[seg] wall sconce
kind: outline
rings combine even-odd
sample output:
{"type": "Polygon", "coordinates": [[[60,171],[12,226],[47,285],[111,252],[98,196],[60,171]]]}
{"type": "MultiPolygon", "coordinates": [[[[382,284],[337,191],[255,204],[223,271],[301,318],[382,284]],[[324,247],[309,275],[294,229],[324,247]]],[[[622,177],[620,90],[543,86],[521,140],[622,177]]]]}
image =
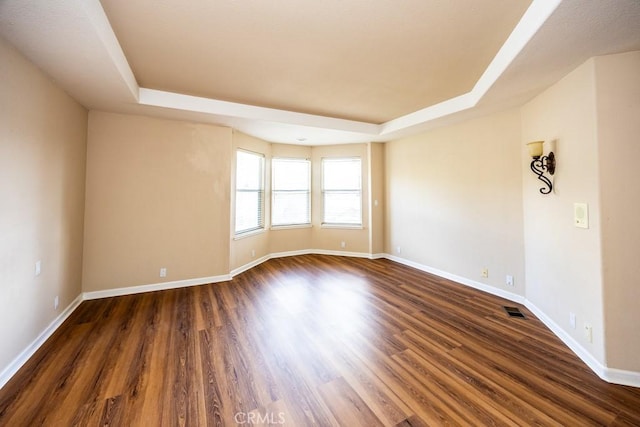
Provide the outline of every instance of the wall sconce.
{"type": "Polygon", "coordinates": [[[545,194],[550,194],[553,188],[552,183],[548,177],[543,174],[547,172],[552,176],[555,172],[556,163],[554,154],[551,150],[547,156],[543,156],[543,145],[544,141],[534,141],[527,144],[529,153],[533,160],[530,165],[531,170],[537,175],[538,179],[544,182],[547,187],[543,187],[539,189],[540,193],[545,194]]]}

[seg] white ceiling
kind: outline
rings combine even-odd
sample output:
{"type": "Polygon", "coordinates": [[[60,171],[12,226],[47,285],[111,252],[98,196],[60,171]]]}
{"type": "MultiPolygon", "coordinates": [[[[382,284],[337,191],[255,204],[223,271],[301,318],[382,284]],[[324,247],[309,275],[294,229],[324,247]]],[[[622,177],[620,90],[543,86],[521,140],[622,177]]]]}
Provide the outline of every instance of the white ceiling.
{"type": "Polygon", "coordinates": [[[0,0],[0,33],[86,108],[227,125],[267,141],[313,145],[388,140],[526,102],[591,56],[640,49],[640,0],[511,0],[409,0],[402,2],[387,0],[191,0],[55,0],[0,0]]]}

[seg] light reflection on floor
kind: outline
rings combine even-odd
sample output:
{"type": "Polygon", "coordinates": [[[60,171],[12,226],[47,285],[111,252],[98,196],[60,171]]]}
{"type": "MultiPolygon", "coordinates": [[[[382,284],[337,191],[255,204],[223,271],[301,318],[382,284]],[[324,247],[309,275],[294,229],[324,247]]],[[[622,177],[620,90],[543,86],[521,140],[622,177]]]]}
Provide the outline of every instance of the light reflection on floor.
{"type": "Polygon", "coordinates": [[[280,274],[277,286],[261,289],[261,293],[267,313],[263,313],[263,321],[266,320],[267,327],[264,333],[269,333],[276,342],[300,342],[300,351],[307,352],[309,348],[334,348],[345,344],[354,345],[375,334],[376,321],[370,302],[369,283],[361,276],[353,274],[332,275],[316,280],[311,283],[292,272],[280,274]]]}

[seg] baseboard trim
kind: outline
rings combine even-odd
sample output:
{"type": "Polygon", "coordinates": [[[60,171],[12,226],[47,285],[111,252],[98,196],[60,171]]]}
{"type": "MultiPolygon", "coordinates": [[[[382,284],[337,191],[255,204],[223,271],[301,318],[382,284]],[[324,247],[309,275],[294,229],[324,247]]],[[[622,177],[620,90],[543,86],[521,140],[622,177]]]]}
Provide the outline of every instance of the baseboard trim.
{"type": "Polygon", "coordinates": [[[372,254],[360,252],[340,251],[330,250],[318,249],[314,249],[311,253],[320,255],[339,256],[371,259],[372,254]]]}
{"type": "Polygon", "coordinates": [[[294,251],[288,251],[282,252],[272,253],[268,255],[268,259],[272,259],[279,258],[294,256],[313,254],[314,252],[311,250],[298,250],[294,251]]]}
{"type": "Polygon", "coordinates": [[[554,333],[566,345],[596,374],[603,379],[602,374],[604,371],[605,367],[586,350],[583,346],[564,330],[553,320],[548,316],[534,304],[530,301],[526,299],[524,305],[554,333]]]}
{"type": "Polygon", "coordinates": [[[264,256],[259,258],[251,262],[233,270],[230,273],[230,278],[233,278],[238,275],[250,269],[255,267],[260,264],[270,259],[272,257],[268,255],[264,256]]]}
{"type": "Polygon", "coordinates": [[[237,275],[273,258],[313,254],[353,257],[375,259],[385,258],[417,269],[524,305],[535,315],[557,336],[595,373],[603,380],[610,383],[636,387],[640,387],[640,372],[629,371],[606,367],[594,358],[587,350],[541,310],[523,296],[497,288],[409,260],[385,253],[371,254],[367,253],[314,249],[273,253],[266,255],[231,271],[230,274],[128,287],[82,293],[57,317],[46,327],[44,331],[7,366],[0,374],[0,390],[73,312],[83,300],[88,300],[193,286],[228,281],[237,275]]]}
{"type": "Polygon", "coordinates": [[[602,379],[610,383],[635,387],[640,388],[640,372],[631,371],[623,370],[612,368],[604,367],[603,375],[599,375],[602,379]]]}
{"type": "Polygon", "coordinates": [[[83,301],[81,293],[38,335],[38,337],[27,346],[0,374],[0,390],[15,374],[33,355],[73,312],[81,303],[83,301]]]}
{"type": "Polygon", "coordinates": [[[110,289],[98,291],[84,292],[82,295],[83,300],[89,300],[126,295],[142,293],[156,291],[174,289],[199,285],[222,282],[231,280],[231,275],[221,275],[217,276],[214,276],[174,281],[143,285],[110,289]]]}
{"type": "Polygon", "coordinates": [[[479,282],[471,280],[467,278],[450,273],[422,264],[402,258],[389,254],[385,254],[385,258],[417,269],[473,288],[504,298],[511,301],[523,304],[525,301],[525,297],[521,295],[501,289],[479,282]]]}
{"type": "Polygon", "coordinates": [[[481,290],[517,303],[523,304],[537,317],[597,375],[603,380],[610,383],[636,387],[640,387],[640,372],[629,371],[606,367],[602,364],[577,341],[534,304],[523,296],[500,289],[415,262],[389,254],[385,254],[385,258],[452,281],[481,290]]]}
{"type": "Polygon", "coordinates": [[[373,259],[384,258],[386,254],[372,254],[360,252],[339,251],[320,249],[307,249],[305,250],[300,250],[280,252],[272,253],[268,254],[232,270],[230,274],[231,278],[232,278],[250,269],[271,259],[294,256],[314,254],[321,255],[340,256],[364,258],[373,259]]]}
{"type": "Polygon", "coordinates": [[[629,371],[612,368],[607,367],[601,363],[590,353],[574,338],[565,331],[553,320],[529,300],[525,300],[525,306],[532,312],[566,345],[597,375],[604,381],[611,383],[636,387],[640,387],[640,372],[629,371]]]}

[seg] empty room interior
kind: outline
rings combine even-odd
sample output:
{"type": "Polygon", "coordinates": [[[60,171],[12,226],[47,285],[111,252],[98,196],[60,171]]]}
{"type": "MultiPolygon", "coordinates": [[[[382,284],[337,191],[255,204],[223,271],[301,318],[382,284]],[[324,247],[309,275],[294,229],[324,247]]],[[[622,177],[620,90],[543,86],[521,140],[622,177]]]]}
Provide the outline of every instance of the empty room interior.
{"type": "Polygon", "coordinates": [[[377,0],[196,0],[0,0],[0,426],[145,425],[433,426],[438,425],[640,425],[640,226],[634,222],[640,207],[640,4],[637,0],[410,0],[401,2],[377,0]]]}

